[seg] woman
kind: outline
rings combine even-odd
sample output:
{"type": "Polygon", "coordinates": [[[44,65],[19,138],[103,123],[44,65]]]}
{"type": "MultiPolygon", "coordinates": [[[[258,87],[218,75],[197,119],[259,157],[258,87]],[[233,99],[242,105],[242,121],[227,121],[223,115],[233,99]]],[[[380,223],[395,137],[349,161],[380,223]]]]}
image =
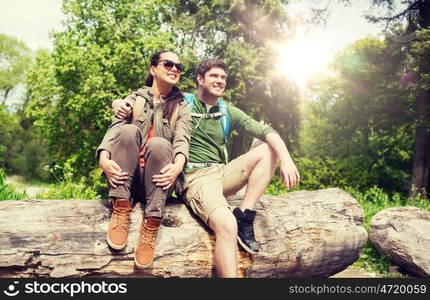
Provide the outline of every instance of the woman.
{"type": "Polygon", "coordinates": [[[162,220],[166,198],[171,194],[175,187],[180,190],[183,184],[183,167],[188,158],[188,151],[191,129],[191,118],[190,113],[181,91],[175,86],[178,82],[183,68],[177,55],[170,51],[158,51],[152,58],[148,76],[144,86],[131,94],[124,100],[133,110],[132,116],[128,119],[115,119],[107,131],[102,142],[97,150],[99,164],[107,178],[109,189],[109,196],[113,202],[113,210],[107,234],[107,242],[112,249],[121,250],[126,246],[128,237],[131,202],[136,190],[145,195],[146,201],[145,213],[140,230],[139,239],[134,253],[136,267],[145,268],[151,264],[155,253],[155,242],[158,230],[162,220]]]}

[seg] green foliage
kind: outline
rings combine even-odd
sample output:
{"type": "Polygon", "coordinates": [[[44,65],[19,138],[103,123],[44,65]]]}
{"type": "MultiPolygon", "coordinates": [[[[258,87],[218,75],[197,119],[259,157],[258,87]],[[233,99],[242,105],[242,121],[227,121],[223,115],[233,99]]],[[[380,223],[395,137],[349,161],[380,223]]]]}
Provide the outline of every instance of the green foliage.
{"type": "Polygon", "coordinates": [[[48,163],[47,153],[44,146],[44,140],[40,135],[38,129],[33,126],[30,121],[24,117],[21,111],[13,113],[7,112],[5,106],[0,106],[0,168],[5,168],[9,174],[19,174],[28,179],[48,179],[48,174],[43,171],[42,167],[48,163]]]}
{"type": "Polygon", "coordinates": [[[88,172],[96,166],[94,151],[101,140],[110,122],[112,113],[110,106],[112,100],[126,95],[143,84],[147,71],[150,56],[158,50],[172,48],[171,35],[163,30],[159,16],[164,7],[163,1],[157,0],[135,1],[129,0],[108,1],[96,0],[89,1],[75,0],[66,0],[63,9],[67,19],[65,32],[54,33],[54,53],[40,52],[29,73],[26,84],[29,94],[29,102],[26,108],[27,115],[36,120],[35,124],[39,127],[48,141],[48,149],[53,160],[58,164],[68,163],[77,179],[88,172]]]}
{"type": "Polygon", "coordinates": [[[363,208],[365,213],[365,221],[364,226],[368,231],[371,218],[377,213],[383,209],[391,207],[416,206],[430,211],[430,202],[428,199],[418,198],[418,197],[413,199],[402,195],[395,192],[391,194],[387,194],[381,187],[374,186],[364,192],[358,191],[352,188],[345,188],[345,190],[351,194],[358,202],[363,208]]]}
{"type": "Polygon", "coordinates": [[[10,185],[5,183],[5,173],[3,169],[0,169],[0,201],[3,200],[19,200],[28,198],[28,196],[25,192],[23,193],[15,191],[15,189],[10,185]]]}
{"type": "Polygon", "coordinates": [[[301,185],[295,186],[292,190],[288,190],[285,185],[280,180],[280,176],[276,175],[275,174],[272,178],[270,183],[268,187],[265,189],[264,194],[275,195],[279,195],[294,191],[300,190],[301,189],[301,185]]]}
{"type": "Polygon", "coordinates": [[[16,86],[23,81],[26,72],[31,60],[31,53],[28,47],[22,42],[13,37],[8,36],[4,34],[0,34],[0,90],[2,94],[1,104],[4,105],[11,90],[16,86]]]}
{"type": "MultiPolygon", "coordinates": [[[[193,57],[200,59],[216,57],[222,59],[227,65],[229,70],[228,87],[224,97],[241,109],[258,120],[264,120],[273,126],[289,144],[290,149],[294,149],[300,119],[298,108],[299,98],[294,86],[274,70],[277,58],[273,45],[284,40],[286,33],[284,26],[286,19],[285,7],[282,5],[287,1],[270,0],[246,1],[172,0],[170,2],[175,20],[166,15],[166,20],[172,23],[172,29],[177,35],[179,39],[179,45],[187,57],[191,51],[193,57]]],[[[228,145],[231,159],[248,150],[251,140],[239,132],[235,132],[236,136],[228,145]]]]}
{"type": "MultiPolygon", "coordinates": [[[[54,49],[52,53],[40,51],[28,74],[26,84],[30,96],[25,111],[46,138],[51,160],[60,165],[68,163],[77,179],[96,167],[94,151],[104,135],[112,115],[111,100],[123,97],[143,84],[148,68],[149,57],[157,50],[170,48],[176,51],[188,67],[182,77],[180,87],[188,91],[194,87],[193,75],[195,63],[203,57],[219,57],[229,65],[229,87],[226,97],[257,119],[266,119],[289,141],[295,140],[299,119],[297,110],[298,100],[290,84],[272,72],[275,58],[270,43],[283,33],[282,25],[286,17],[280,0],[242,1],[232,1],[126,0],[111,1],[93,0],[65,0],[63,10],[67,18],[64,32],[54,33],[54,49]]],[[[230,147],[240,150],[246,147],[239,136],[230,147]]]]}
{"type": "Polygon", "coordinates": [[[320,82],[313,92],[317,96],[315,101],[307,103],[304,114],[306,118],[302,125],[300,146],[302,154],[297,161],[302,176],[302,183],[305,188],[322,188],[332,186],[352,186],[359,189],[365,190],[376,184],[388,191],[397,191],[405,193],[409,187],[414,137],[413,106],[409,93],[398,81],[404,71],[399,61],[405,60],[405,55],[398,44],[368,38],[358,41],[339,54],[332,67],[336,73],[333,77],[320,82]]]}
{"type": "Polygon", "coordinates": [[[279,195],[287,193],[288,191],[285,186],[285,185],[280,182],[280,177],[278,176],[273,176],[271,182],[264,192],[265,194],[274,195],[279,195]]]}
{"type": "Polygon", "coordinates": [[[71,167],[67,165],[63,167],[58,165],[56,165],[51,168],[47,168],[50,173],[57,179],[57,183],[50,186],[47,190],[37,195],[36,198],[41,199],[89,199],[100,199],[102,195],[99,195],[96,187],[88,185],[88,181],[86,177],[82,177],[77,181],[73,179],[73,174],[71,171],[70,173],[71,167]]]}

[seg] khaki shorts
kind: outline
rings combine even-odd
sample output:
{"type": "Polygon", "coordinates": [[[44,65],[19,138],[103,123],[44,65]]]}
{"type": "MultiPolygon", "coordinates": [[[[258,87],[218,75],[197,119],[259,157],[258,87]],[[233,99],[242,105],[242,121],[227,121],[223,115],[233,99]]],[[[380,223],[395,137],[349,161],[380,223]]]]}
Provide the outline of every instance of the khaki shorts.
{"type": "Polygon", "coordinates": [[[218,164],[207,168],[200,169],[186,175],[186,180],[188,187],[184,195],[184,200],[187,205],[191,207],[194,212],[208,225],[209,216],[216,208],[223,207],[230,207],[225,197],[230,196],[235,194],[247,184],[249,175],[246,173],[244,156],[242,155],[232,161],[226,165],[222,164],[218,164]]]}

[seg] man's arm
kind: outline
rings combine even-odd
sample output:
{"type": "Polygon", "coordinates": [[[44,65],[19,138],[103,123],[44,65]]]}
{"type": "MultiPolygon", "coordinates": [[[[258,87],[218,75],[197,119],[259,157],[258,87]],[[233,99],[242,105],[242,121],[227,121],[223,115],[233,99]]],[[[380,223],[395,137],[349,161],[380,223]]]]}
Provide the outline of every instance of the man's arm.
{"type": "Polygon", "coordinates": [[[112,107],[114,111],[116,117],[122,119],[126,119],[131,115],[133,107],[135,102],[131,97],[127,97],[126,99],[117,99],[112,102],[112,107]]]}
{"type": "Polygon", "coordinates": [[[298,171],[290,155],[286,145],[280,136],[275,133],[271,132],[266,135],[266,140],[269,145],[274,149],[277,155],[280,160],[281,182],[285,184],[287,189],[291,189],[300,182],[300,176],[298,171]]]}
{"type": "Polygon", "coordinates": [[[281,163],[281,181],[285,184],[288,189],[291,189],[300,182],[300,174],[291,158],[286,145],[278,133],[272,128],[270,126],[264,125],[258,122],[238,108],[232,106],[230,112],[233,120],[233,126],[237,126],[243,128],[248,134],[261,140],[265,140],[275,151],[281,163]]]}

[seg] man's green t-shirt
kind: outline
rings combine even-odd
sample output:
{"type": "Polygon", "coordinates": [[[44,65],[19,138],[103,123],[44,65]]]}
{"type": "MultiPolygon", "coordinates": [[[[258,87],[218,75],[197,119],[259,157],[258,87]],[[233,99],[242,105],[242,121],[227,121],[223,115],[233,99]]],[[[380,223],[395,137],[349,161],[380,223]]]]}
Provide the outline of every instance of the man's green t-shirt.
{"type": "MultiPolygon", "coordinates": [[[[225,163],[226,160],[224,152],[224,137],[222,125],[219,117],[205,119],[197,117],[192,117],[192,127],[191,140],[189,150],[189,162],[196,163],[225,163]]],[[[252,136],[264,141],[267,134],[271,132],[277,133],[275,130],[258,122],[236,107],[229,102],[225,102],[227,106],[227,111],[230,124],[230,132],[235,129],[244,129],[246,133],[252,136]]],[[[214,113],[219,111],[218,105],[213,106],[208,109],[205,103],[196,98],[193,105],[192,112],[204,114],[207,113],[214,113]]],[[[187,173],[196,169],[186,168],[187,173]]]]}

